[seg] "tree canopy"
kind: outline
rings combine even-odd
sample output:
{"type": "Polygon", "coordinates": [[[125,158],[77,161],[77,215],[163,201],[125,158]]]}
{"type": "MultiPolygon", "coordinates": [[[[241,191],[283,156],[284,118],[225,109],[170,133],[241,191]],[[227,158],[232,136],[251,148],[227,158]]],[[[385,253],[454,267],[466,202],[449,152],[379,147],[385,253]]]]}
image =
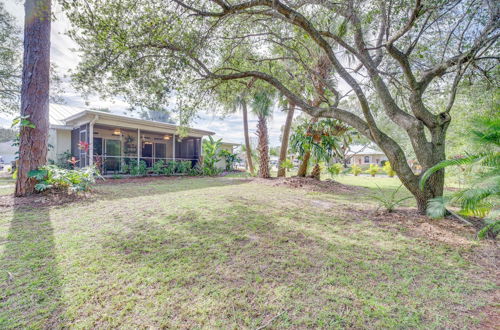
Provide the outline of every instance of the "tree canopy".
{"type": "Polygon", "coordinates": [[[424,192],[418,188],[419,177],[408,164],[407,154],[398,141],[379,122],[384,119],[409,140],[414,155],[425,171],[445,158],[445,139],[457,93],[466,81],[473,84],[480,76],[496,84],[497,75],[492,74],[498,63],[499,3],[494,1],[399,0],[390,2],[370,0],[345,1],[309,0],[212,0],[134,1],[130,0],[108,1],[89,0],[84,2],[62,1],[75,28],[69,33],[81,47],[82,58],[76,78],[82,90],[96,90],[105,95],[122,94],[131,103],[149,107],[164,106],[173,91],[182,105],[183,118],[190,118],[204,102],[209,102],[215,89],[230,81],[242,81],[248,84],[253,80],[260,80],[272,85],[302,110],[315,117],[329,117],[343,121],[374,142],[384,151],[405,186],[414,194],[422,211],[428,199],[443,194],[443,171],[434,174],[424,192]],[[325,86],[318,102],[310,103],[311,96],[319,85],[325,86]],[[331,67],[330,73],[325,80],[317,60],[331,67]]]}

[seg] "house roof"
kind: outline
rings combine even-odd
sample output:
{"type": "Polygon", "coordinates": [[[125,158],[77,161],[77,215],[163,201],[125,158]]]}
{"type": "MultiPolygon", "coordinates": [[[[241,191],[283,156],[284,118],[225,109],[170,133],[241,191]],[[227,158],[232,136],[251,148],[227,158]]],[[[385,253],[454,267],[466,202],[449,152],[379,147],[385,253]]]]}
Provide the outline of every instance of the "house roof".
{"type": "MultiPolygon", "coordinates": [[[[176,130],[179,126],[172,124],[161,122],[142,119],[111,113],[70,106],[55,104],[50,104],[49,109],[49,118],[51,126],[60,127],[68,126],[73,122],[83,117],[90,115],[99,116],[99,118],[104,118],[119,122],[124,122],[150,126],[172,130],[176,130]]],[[[211,135],[215,134],[214,132],[192,128],[189,128],[190,132],[205,135],[211,135]]]]}
{"type": "Polygon", "coordinates": [[[347,155],[383,155],[385,154],[381,151],[376,150],[366,146],[360,145],[353,145],[348,148],[350,149],[347,153],[347,155]]]}

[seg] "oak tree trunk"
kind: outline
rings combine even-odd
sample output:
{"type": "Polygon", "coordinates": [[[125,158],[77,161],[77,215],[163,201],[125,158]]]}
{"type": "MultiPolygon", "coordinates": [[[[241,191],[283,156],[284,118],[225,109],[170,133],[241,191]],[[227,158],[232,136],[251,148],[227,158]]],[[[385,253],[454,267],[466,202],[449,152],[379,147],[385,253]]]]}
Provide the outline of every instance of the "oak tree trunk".
{"type": "Polygon", "coordinates": [[[281,167],[281,165],[286,159],[288,150],[289,136],[295,108],[295,104],[290,101],[283,133],[281,146],[278,167],[278,177],[286,177],[286,169],[281,167]]]}
{"type": "Polygon", "coordinates": [[[50,54],[51,0],[26,0],[25,5],[24,48],[22,81],[21,98],[21,116],[25,116],[36,127],[21,126],[20,131],[18,172],[15,192],[15,196],[25,196],[34,192],[35,181],[27,176],[29,172],[45,164],[47,155],[49,118],[48,114],[49,108],[49,82],[50,54]]]}
{"type": "Polygon", "coordinates": [[[258,149],[260,158],[259,169],[259,178],[270,178],[269,161],[268,133],[267,126],[266,117],[258,115],[258,120],[257,130],[258,138],[258,149]]]}
{"type": "Polygon", "coordinates": [[[252,158],[251,148],[249,135],[248,124],[247,105],[245,100],[242,100],[243,123],[244,127],[244,134],[246,151],[246,155],[248,167],[251,174],[254,174],[254,170],[252,158]]]}

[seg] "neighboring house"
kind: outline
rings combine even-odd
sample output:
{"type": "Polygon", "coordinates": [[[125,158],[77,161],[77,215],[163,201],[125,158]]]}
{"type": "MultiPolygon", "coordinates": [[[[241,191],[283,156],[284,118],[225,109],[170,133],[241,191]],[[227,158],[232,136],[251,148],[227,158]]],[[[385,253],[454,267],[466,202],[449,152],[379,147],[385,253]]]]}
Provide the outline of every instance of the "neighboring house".
{"type": "MultiPolygon", "coordinates": [[[[223,142],[222,141],[222,145],[219,148],[219,150],[226,150],[232,153],[235,153],[234,149],[240,146],[241,145],[237,143],[223,142]]],[[[226,160],[222,156],[221,158],[216,164],[217,167],[220,168],[225,169],[226,167],[226,160]]]]}
{"type": "Polygon", "coordinates": [[[77,160],[77,166],[82,167],[95,164],[100,167],[104,174],[121,172],[124,165],[134,161],[144,160],[149,168],[157,161],[177,161],[182,160],[191,161],[193,166],[197,163],[201,155],[201,141],[204,136],[213,135],[213,132],[197,129],[188,129],[188,136],[181,139],[176,135],[178,126],[171,124],[135,118],[99,111],[54,104],[50,104],[49,159],[56,161],[58,157],[66,152],[77,160]]]}
{"type": "Polygon", "coordinates": [[[8,141],[4,142],[0,142],[0,157],[1,158],[0,163],[3,161],[4,164],[6,164],[10,165],[12,161],[14,161],[16,157],[16,153],[18,148],[11,145],[15,142],[13,141],[8,141]]]}
{"type": "Polygon", "coordinates": [[[350,149],[346,154],[346,161],[349,166],[354,164],[359,165],[371,165],[369,164],[383,165],[383,162],[387,161],[388,159],[384,153],[380,151],[375,150],[366,146],[353,145],[348,149],[350,149]]]}

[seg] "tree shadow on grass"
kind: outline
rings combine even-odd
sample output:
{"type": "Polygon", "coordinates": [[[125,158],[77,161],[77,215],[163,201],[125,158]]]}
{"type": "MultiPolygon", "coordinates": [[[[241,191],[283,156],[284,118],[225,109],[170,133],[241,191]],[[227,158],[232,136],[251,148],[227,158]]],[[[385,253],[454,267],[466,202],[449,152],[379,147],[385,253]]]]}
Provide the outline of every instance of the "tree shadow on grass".
{"type": "Polygon", "coordinates": [[[137,197],[158,195],[168,193],[177,193],[185,191],[205,189],[219,187],[238,185],[244,184],[252,181],[251,179],[215,177],[197,177],[175,178],[164,177],[156,180],[147,180],[150,178],[139,178],[135,179],[131,182],[123,182],[119,180],[107,179],[106,184],[97,185],[98,198],[102,200],[117,200],[137,197]]]}
{"type": "Polygon", "coordinates": [[[6,237],[3,255],[0,260],[0,328],[55,328],[60,322],[59,316],[62,309],[62,297],[61,282],[57,266],[53,229],[50,218],[50,209],[46,207],[36,208],[30,208],[22,207],[20,199],[16,198],[13,208],[0,213],[0,215],[11,218],[9,231],[6,237]]]}

